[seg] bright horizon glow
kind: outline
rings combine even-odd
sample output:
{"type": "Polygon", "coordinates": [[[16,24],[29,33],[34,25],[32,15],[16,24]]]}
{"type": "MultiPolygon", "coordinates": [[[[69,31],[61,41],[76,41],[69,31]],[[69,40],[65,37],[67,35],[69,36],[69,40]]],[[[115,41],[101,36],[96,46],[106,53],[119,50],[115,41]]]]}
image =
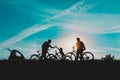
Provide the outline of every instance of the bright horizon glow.
{"type": "Polygon", "coordinates": [[[72,47],[75,46],[76,46],[76,38],[79,37],[81,41],[85,44],[86,50],[87,51],[92,51],[90,52],[94,51],[92,50],[94,42],[93,44],[93,40],[88,36],[90,35],[84,35],[86,34],[82,35],[70,34],[72,35],[65,35],[62,37],[59,38],[61,39],[57,38],[59,39],[55,41],[57,42],[53,43],[55,44],[59,47],[62,47],[65,53],[67,53],[73,51],[72,47]]]}

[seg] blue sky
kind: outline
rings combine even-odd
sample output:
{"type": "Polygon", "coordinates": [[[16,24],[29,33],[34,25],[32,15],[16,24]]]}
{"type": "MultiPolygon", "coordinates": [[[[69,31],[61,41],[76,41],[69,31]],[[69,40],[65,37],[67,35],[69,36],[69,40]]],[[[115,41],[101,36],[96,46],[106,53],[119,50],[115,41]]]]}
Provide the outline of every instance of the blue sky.
{"type": "Polygon", "coordinates": [[[84,42],[87,49],[86,51],[92,51],[95,56],[95,58],[99,58],[103,57],[107,54],[110,54],[115,55],[115,58],[120,59],[120,29],[120,22],[119,24],[120,18],[120,4],[119,6],[120,1],[118,0],[19,0],[21,1],[15,0],[0,0],[0,52],[0,59],[7,59],[10,54],[9,53],[6,48],[14,49],[18,49],[19,50],[24,54],[26,58],[29,58],[31,54],[34,54],[36,50],[40,50],[41,48],[41,44],[45,41],[49,39],[52,39],[52,46],[56,45],[59,47],[63,47],[65,53],[66,53],[73,50],[70,48],[74,45],[75,45],[76,40],[75,42],[76,37],[80,37],[83,42],[84,42]]]}

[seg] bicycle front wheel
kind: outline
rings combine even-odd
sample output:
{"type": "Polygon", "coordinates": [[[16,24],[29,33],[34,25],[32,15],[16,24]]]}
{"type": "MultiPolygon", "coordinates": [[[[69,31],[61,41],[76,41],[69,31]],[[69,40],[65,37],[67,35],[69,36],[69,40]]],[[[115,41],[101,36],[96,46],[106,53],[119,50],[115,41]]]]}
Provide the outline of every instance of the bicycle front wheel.
{"type": "Polygon", "coordinates": [[[39,56],[36,54],[34,54],[30,56],[30,60],[39,60],[39,56]]]}
{"type": "Polygon", "coordinates": [[[55,55],[51,54],[48,54],[46,58],[52,60],[56,60],[57,59],[55,55]]]}
{"type": "Polygon", "coordinates": [[[69,52],[64,56],[70,56],[72,61],[76,60],[75,59],[75,54],[73,52],[69,52]]]}
{"type": "Polygon", "coordinates": [[[90,52],[84,52],[83,55],[84,60],[94,60],[94,55],[90,52]]]}

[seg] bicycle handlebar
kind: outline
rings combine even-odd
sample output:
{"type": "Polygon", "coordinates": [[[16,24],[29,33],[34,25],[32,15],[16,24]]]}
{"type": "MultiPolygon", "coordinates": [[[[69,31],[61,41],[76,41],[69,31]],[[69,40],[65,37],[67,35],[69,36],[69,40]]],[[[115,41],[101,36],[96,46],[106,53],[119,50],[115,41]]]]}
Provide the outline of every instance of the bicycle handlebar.
{"type": "Polygon", "coordinates": [[[57,48],[59,51],[59,49],[56,45],[55,48],[57,48]]]}

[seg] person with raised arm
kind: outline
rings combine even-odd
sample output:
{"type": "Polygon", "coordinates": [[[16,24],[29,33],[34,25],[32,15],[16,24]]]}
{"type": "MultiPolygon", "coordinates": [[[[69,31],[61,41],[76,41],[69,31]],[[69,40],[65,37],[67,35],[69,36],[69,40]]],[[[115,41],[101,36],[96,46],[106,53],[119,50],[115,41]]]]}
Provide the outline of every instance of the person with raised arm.
{"type": "Polygon", "coordinates": [[[41,54],[40,60],[42,60],[46,59],[46,54],[47,54],[50,46],[50,48],[54,48],[56,47],[52,47],[50,44],[51,42],[50,38],[49,40],[44,42],[42,45],[42,56],[41,54]]]}

